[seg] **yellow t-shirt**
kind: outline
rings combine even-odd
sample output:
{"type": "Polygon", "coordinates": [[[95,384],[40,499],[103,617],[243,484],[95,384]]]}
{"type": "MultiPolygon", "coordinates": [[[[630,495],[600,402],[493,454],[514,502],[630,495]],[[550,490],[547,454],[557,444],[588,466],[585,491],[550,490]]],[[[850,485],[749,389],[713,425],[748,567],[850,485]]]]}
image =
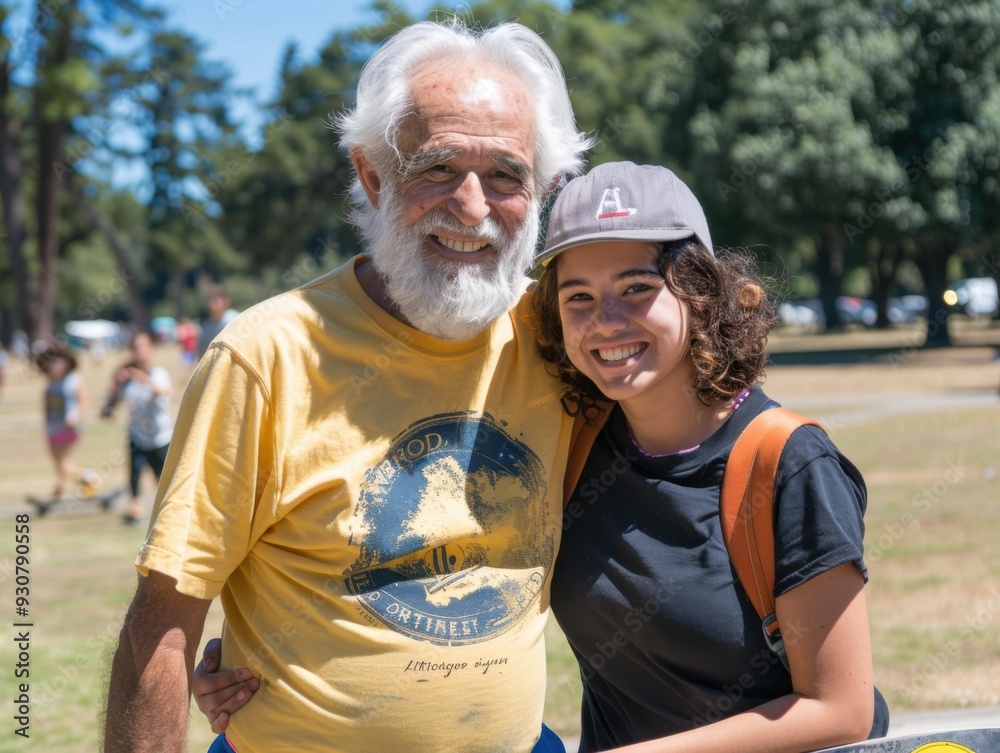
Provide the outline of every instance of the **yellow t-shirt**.
{"type": "Polygon", "coordinates": [[[560,383],[546,373],[521,306],[472,341],[448,343],[398,323],[368,298],[355,277],[359,257],[324,278],[261,303],[231,322],[208,351],[187,388],[157,499],[151,531],[135,562],[140,571],[155,570],[177,579],[180,592],[207,599],[221,594],[226,617],[222,651],[225,667],[248,666],[261,677],[261,687],[246,707],[233,717],[227,734],[241,753],[293,751],[529,751],[539,732],[544,698],[544,622],[548,609],[548,584],[560,530],[562,484],[572,425],[559,406],[560,383]]]}

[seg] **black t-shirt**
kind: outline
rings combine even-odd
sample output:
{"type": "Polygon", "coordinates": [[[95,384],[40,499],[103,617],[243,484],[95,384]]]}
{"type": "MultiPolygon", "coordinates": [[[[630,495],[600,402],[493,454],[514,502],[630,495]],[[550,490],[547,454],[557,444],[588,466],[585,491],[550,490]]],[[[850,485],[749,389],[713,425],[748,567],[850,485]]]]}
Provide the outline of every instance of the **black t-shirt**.
{"type": "MultiPolygon", "coordinates": [[[[579,662],[583,685],[581,752],[603,750],[684,731],[731,716],[792,692],[791,677],[764,642],[760,620],[737,579],[723,539],[719,515],[719,490],[726,462],[735,440],[756,414],[776,404],[755,388],[725,424],[695,450],[657,457],[642,454],[631,439],[623,412],[617,406],[597,439],[564,515],[562,541],[553,576],[551,607],[579,662]]],[[[836,566],[853,561],[867,580],[862,554],[866,492],[861,475],[820,429],[804,426],[793,433],[783,453],[775,486],[776,596],[836,566]]],[[[873,737],[884,734],[889,716],[879,696],[873,737]]],[[[795,626],[782,626],[786,640],[795,626]]]]}

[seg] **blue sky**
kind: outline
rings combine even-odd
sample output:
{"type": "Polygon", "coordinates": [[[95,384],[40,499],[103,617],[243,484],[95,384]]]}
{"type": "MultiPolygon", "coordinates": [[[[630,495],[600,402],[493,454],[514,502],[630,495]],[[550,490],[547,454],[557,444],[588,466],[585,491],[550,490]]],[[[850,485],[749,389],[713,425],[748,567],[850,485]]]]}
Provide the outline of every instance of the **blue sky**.
{"type": "MultiPolygon", "coordinates": [[[[170,0],[162,4],[167,8],[169,24],[178,26],[205,43],[207,57],[226,62],[234,74],[237,86],[254,88],[257,103],[266,102],[276,91],[279,61],[287,42],[296,41],[301,61],[310,61],[335,30],[354,27],[377,20],[369,2],[326,0],[170,0]]],[[[451,5],[430,0],[394,0],[414,18],[423,18],[429,9],[451,5]]],[[[237,109],[237,118],[243,122],[245,135],[253,132],[258,118],[248,105],[237,109]]]]}
{"type": "MultiPolygon", "coordinates": [[[[206,59],[224,62],[233,73],[235,86],[253,90],[253,97],[234,102],[233,113],[243,138],[250,145],[256,143],[265,114],[258,105],[266,104],[277,91],[279,62],[286,45],[292,41],[297,42],[299,62],[309,62],[315,59],[319,50],[336,30],[352,28],[377,21],[380,15],[373,10],[373,0],[158,0],[167,15],[164,25],[184,31],[204,43],[206,59]]],[[[423,19],[434,9],[459,10],[469,5],[463,0],[390,0],[414,18],[423,19]]],[[[119,161],[113,166],[113,183],[141,186],[147,178],[141,160],[128,165],[119,161]]],[[[34,7],[34,0],[13,0],[16,10],[11,19],[11,29],[18,39],[27,29],[30,10],[34,7]]],[[[119,146],[134,146],[127,132],[116,131],[113,137],[119,146]]],[[[554,0],[557,6],[569,7],[569,0],[554,0]]],[[[20,75],[30,76],[30,68],[24,68],[20,75]]],[[[115,37],[109,36],[104,42],[113,45],[115,37]]]]}
{"type": "MultiPolygon", "coordinates": [[[[354,27],[377,20],[378,16],[372,9],[372,0],[163,0],[163,6],[168,9],[169,23],[177,25],[206,44],[208,57],[222,60],[229,64],[238,86],[255,88],[257,102],[265,102],[276,92],[278,67],[283,50],[289,41],[297,41],[300,60],[310,61],[335,30],[354,27]]],[[[415,18],[422,19],[433,9],[460,9],[469,4],[461,0],[391,0],[415,18]]],[[[237,118],[243,123],[242,133],[249,135],[255,132],[259,117],[249,104],[236,109],[237,118]]],[[[557,6],[568,7],[570,0],[555,0],[557,6]]]]}

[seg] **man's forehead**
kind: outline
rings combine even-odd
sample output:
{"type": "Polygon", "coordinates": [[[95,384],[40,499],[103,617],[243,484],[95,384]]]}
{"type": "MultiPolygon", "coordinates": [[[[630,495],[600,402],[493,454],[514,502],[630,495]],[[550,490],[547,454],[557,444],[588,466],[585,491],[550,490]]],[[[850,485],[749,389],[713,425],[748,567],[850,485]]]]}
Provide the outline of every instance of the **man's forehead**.
{"type": "Polygon", "coordinates": [[[400,134],[400,147],[412,157],[429,150],[447,147],[462,149],[478,141],[489,153],[504,154],[530,160],[534,143],[534,124],[533,109],[525,86],[514,74],[482,61],[446,60],[419,68],[411,78],[412,114],[404,122],[400,134]]]}
{"type": "Polygon", "coordinates": [[[526,85],[513,74],[491,63],[480,60],[448,59],[426,64],[415,71],[410,81],[411,93],[415,112],[422,117],[441,115],[464,116],[488,111],[503,115],[517,114],[521,118],[533,119],[533,111],[526,85]]]}
{"type": "Polygon", "coordinates": [[[464,86],[460,85],[458,91],[459,98],[466,103],[476,105],[497,103],[503,95],[503,89],[501,83],[494,77],[484,74],[475,77],[465,82],[464,86]]]}

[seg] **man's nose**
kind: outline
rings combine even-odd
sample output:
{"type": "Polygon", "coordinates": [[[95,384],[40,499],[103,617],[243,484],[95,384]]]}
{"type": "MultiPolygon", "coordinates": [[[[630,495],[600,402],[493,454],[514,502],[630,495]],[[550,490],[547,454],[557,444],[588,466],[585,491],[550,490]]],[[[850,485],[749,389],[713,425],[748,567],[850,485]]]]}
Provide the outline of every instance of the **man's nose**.
{"type": "Polygon", "coordinates": [[[448,208],[465,226],[474,227],[484,220],[489,214],[490,210],[480,178],[474,172],[469,172],[464,177],[451,196],[448,201],[448,208]]]}

